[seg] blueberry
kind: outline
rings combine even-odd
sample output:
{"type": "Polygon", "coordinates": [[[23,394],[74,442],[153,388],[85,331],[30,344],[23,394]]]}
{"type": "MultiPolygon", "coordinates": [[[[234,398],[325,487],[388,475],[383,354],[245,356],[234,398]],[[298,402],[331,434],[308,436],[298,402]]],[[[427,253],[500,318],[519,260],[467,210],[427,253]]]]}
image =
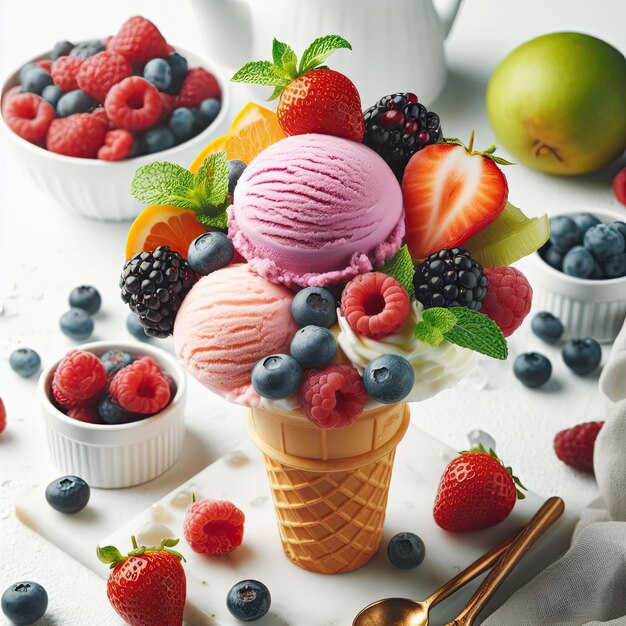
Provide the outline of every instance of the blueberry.
{"type": "Polygon", "coordinates": [[[600,223],[600,220],[591,214],[589,213],[582,213],[574,216],[573,218],[582,236],[585,234],[588,229],[600,223]]]}
{"type": "Polygon", "coordinates": [[[128,316],[126,322],[126,326],[129,333],[137,339],[141,341],[147,341],[151,338],[146,333],[144,328],[139,321],[137,315],[131,312],[128,316]]]}
{"type": "Polygon", "coordinates": [[[186,107],[179,107],[173,111],[167,125],[169,129],[174,135],[179,142],[185,141],[194,135],[196,122],[196,118],[192,110],[186,107]]]}
{"type": "Polygon", "coordinates": [[[62,90],[55,85],[48,85],[43,89],[42,94],[43,99],[47,101],[55,110],[59,100],[63,94],[62,90]]]}
{"type": "Polygon", "coordinates": [[[337,343],[334,335],[328,328],[324,327],[309,325],[299,330],[295,335],[290,345],[291,356],[304,368],[320,368],[331,363],[335,356],[337,351],[337,343]]]}
{"type": "Polygon", "coordinates": [[[247,166],[243,161],[237,159],[233,159],[228,161],[228,190],[229,194],[233,194],[238,181],[245,170],[247,166]]]}
{"type": "Polygon", "coordinates": [[[98,403],[98,413],[101,419],[104,424],[114,425],[126,423],[133,421],[133,416],[113,401],[110,395],[104,395],[98,403]]]}
{"type": "Polygon", "coordinates": [[[592,273],[590,277],[589,278],[596,280],[601,280],[606,278],[602,265],[595,261],[594,264],[594,268],[592,273]]]}
{"type": "Polygon", "coordinates": [[[542,258],[552,267],[562,272],[564,254],[558,250],[555,246],[550,244],[542,250],[541,253],[542,258]]]}
{"type": "Polygon", "coordinates": [[[302,373],[300,366],[295,359],[288,355],[282,354],[275,354],[264,358],[257,362],[252,371],[252,386],[260,396],[270,399],[283,399],[288,397],[296,391],[301,381],[302,373]]]}
{"type": "Polygon", "coordinates": [[[90,285],[82,285],[75,288],[70,292],[69,299],[69,303],[71,307],[78,308],[85,310],[88,314],[93,315],[99,311],[101,306],[101,297],[97,289],[90,285]]]}
{"type": "Polygon", "coordinates": [[[143,136],[143,143],[146,153],[150,154],[166,150],[172,147],[177,143],[174,135],[167,127],[161,126],[156,126],[145,132],[143,136]]]}
{"type": "Polygon", "coordinates": [[[336,302],[334,296],[326,289],[319,287],[308,287],[298,292],[295,296],[292,302],[292,315],[297,324],[304,327],[308,325],[323,326],[329,328],[335,324],[337,320],[336,311],[336,302]]]}
{"type": "Polygon", "coordinates": [[[591,338],[575,338],[569,340],[563,345],[562,352],[562,356],[565,363],[572,371],[579,375],[583,376],[592,372],[599,366],[602,356],[602,350],[600,344],[595,340],[591,338]]]}
{"type": "Polygon", "coordinates": [[[31,70],[40,67],[34,62],[30,62],[21,67],[18,74],[20,85],[24,82],[26,76],[31,70]]]}
{"type": "Polygon", "coordinates": [[[58,41],[54,46],[51,53],[50,57],[52,61],[57,59],[62,56],[68,56],[75,46],[76,45],[68,41],[58,41]]]}
{"type": "Polygon", "coordinates": [[[625,240],[619,230],[612,228],[606,224],[598,224],[587,231],[584,237],[584,246],[594,257],[597,261],[601,262],[607,260],[608,258],[625,250],[625,240]]]}
{"type": "Polygon", "coordinates": [[[574,246],[580,243],[581,239],[581,234],[578,227],[573,219],[567,216],[555,216],[550,219],[550,243],[560,251],[564,253],[574,246]]]}
{"type": "Polygon", "coordinates": [[[248,622],[259,620],[268,613],[271,603],[271,596],[267,587],[262,583],[256,580],[243,580],[234,585],[229,591],[227,597],[227,607],[230,613],[237,619],[241,621],[248,622]]]}
{"type": "Polygon", "coordinates": [[[564,331],[564,327],[561,321],[551,313],[544,311],[536,314],[533,318],[531,324],[531,328],[534,334],[545,342],[552,344],[556,343],[562,336],[564,331]]]}
{"type": "Polygon", "coordinates": [[[93,332],[94,328],[94,322],[87,312],[82,309],[76,308],[72,308],[60,317],[60,326],[63,333],[74,340],[83,341],[89,338],[93,332]]]}
{"type": "Polygon", "coordinates": [[[104,367],[107,377],[110,377],[122,369],[136,360],[135,356],[120,350],[109,350],[100,356],[100,360],[104,367]]]}
{"type": "Polygon", "coordinates": [[[17,626],[28,626],[34,623],[42,617],[46,612],[48,605],[48,596],[46,591],[43,586],[35,582],[29,581],[23,581],[14,584],[7,588],[2,595],[1,604],[2,610],[8,619],[17,626]]]}
{"type": "Polygon", "coordinates": [[[488,433],[479,429],[471,430],[467,435],[468,441],[471,448],[478,447],[481,445],[487,450],[495,450],[496,446],[495,439],[488,433]]]}
{"type": "Polygon", "coordinates": [[[27,378],[33,376],[40,370],[41,364],[41,360],[39,354],[35,351],[29,348],[20,348],[13,351],[9,358],[9,363],[12,370],[21,377],[27,378]]]}
{"type": "Polygon", "coordinates": [[[56,110],[59,117],[67,117],[73,114],[87,112],[98,106],[97,102],[80,89],[76,89],[62,95],[57,104],[56,110]]]}
{"type": "Polygon", "coordinates": [[[166,59],[169,66],[171,75],[171,81],[166,93],[173,95],[178,95],[188,71],[188,64],[186,59],[181,55],[177,53],[173,53],[166,59]]]}
{"type": "Polygon", "coordinates": [[[21,85],[23,92],[27,92],[34,93],[38,95],[41,95],[45,87],[52,85],[52,79],[50,74],[43,69],[38,67],[35,67],[29,70],[25,75],[21,85]]]}
{"type": "Polygon", "coordinates": [[[143,72],[143,77],[160,91],[165,91],[171,85],[171,67],[165,59],[155,58],[148,61],[145,66],[143,72]]]}
{"type": "Polygon", "coordinates": [[[89,501],[90,497],[90,487],[83,479],[72,475],[67,475],[59,478],[51,482],[47,487],[45,493],[46,500],[50,506],[61,513],[70,514],[76,513],[85,508],[89,501]]]}
{"type": "Polygon", "coordinates": [[[609,225],[613,230],[617,230],[622,236],[625,240],[626,242],[626,223],[622,221],[615,221],[609,225]]]}
{"type": "Polygon", "coordinates": [[[387,404],[398,402],[404,399],[412,390],[415,380],[414,370],[408,360],[401,356],[393,354],[384,354],[371,360],[365,368],[363,375],[363,382],[367,395],[380,403],[387,404]]]}
{"type": "Polygon", "coordinates": [[[606,278],[614,278],[621,277],[626,275],[626,253],[617,253],[606,260],[602,265],[602,269],[606,278]]]}
{"type": "Polygon", "coordinates": [[[228,265],[231,262],[234,255],[234,248],[232,242],[225,233],[218,231],[211,231],[201,235],[191,242],[188,251],[188,262],[193,271],[204,276],[209,274],[228,265]]]}
{"type": "Polygon", "coordinates": [[[425,555],[425,545],[421,538],[410,532],[401,532],[392,537],[387,546],[387,554],[390,562],[396,567],[402,569],[412,569],[417,567],[424,561],[425,555]]]}
{"type": "Polygon", "coordinates": [[[213,122],[217,117],[221,109],[221,102],[215,99],[210,98],[204,100],[200,103],[199,108],[200,113],[203,117],[207,126],[213,122]]]}
{"type": "Polygon", "coordinates": [[[535,388],[544,384],[550,379],[552,372],[552,365],[548,358],[541,354],[533,352],[521,354],[514,360],[513,371],[516,378],[526,386],[531,388],[535,388]]]}
{"type": "Polygon", "coordinates": [[[81,58],[87,58],[105,50],[105,46],[103,40],[91,40],[79,44],[73,47],[68,56],[75,56],[81,58]]]}
{"type": "Polygon", "coordinates": [[[563,272],[571,276],[582,278],[588,278],[593,274],[595,261],[590,252],[583,246],[577,245],[570,249],[565,255],[563,259],[563,272]]]}

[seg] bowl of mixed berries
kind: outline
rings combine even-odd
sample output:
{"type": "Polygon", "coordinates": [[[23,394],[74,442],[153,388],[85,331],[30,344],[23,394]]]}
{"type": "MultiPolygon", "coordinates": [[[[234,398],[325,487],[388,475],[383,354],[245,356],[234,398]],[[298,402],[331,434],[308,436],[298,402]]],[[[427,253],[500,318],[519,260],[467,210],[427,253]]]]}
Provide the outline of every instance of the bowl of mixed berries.
{"type": "Polygon", "coordinates": [[[90,40],[76,44],[66,41],[58,42],[52,50],[32,59],[11,75],[2,87],[2,124],[16,160],[24,166],[38,187],[66,210],[92,218],[111,220],[132,219],[141,207],[130,199],[128,192],[134,173],[142,164],[161,159],[188,166],[200,149],[219,133],[227,114],[230,88],[215,64],[188,51],[171,46],[155,25],[145,18],[137,16],[126,21],[117,33],[102,40],[90,40]]]}
{"type": "Polygon", "coordinates": [[[184,438],[184,409],[186,390],[184,374],[176,359],[158,348],[105,341],[85,344],[69,353],[42,372],[38,385],[38,395],[44,418],[50,452],[54,463],[62,473],[81,476],[93,487],[116,488],[133,486],[153,479],[173,465],[182,450],[184,438]]]}

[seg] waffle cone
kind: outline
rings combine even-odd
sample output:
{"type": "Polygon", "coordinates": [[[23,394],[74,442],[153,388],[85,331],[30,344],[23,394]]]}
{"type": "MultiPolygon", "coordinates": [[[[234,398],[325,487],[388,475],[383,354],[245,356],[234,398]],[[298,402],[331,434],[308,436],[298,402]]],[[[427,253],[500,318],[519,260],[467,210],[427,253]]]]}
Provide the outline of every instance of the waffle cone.
{"type": "Polygon", "coordinates": [[[295,564],[309,571],[330,574],[351,572],[369,561],[378,549],[381,539],[396,446],[405,434],[409,420],[408,406],[404,402],[367,411],[352,425],[339,429],[319,429],[297,410],[287,413],[257,408],[250,409],[247,424],[249,435],[264,454],[266,469],[272,493],[281,539],[285,553],[295,564]]]}

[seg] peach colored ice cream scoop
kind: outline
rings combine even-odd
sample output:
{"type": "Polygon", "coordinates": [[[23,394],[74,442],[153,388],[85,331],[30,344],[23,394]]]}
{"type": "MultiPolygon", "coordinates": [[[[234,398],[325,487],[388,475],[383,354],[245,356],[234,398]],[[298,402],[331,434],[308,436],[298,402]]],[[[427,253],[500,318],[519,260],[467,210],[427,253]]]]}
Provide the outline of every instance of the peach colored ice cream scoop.
{"type": "Polygon", "coordinates": [[[392,171],[378,154],[362,144],[330,135],[306,134],[286,138],[274,144],[259,154],[246,168],[235,189],[234,204],[230,209],[229,232],[235,247],[249,263],[254,271],[271,281],[289,286],[324,286],[346,281],[381,265],[394,254],[401,245],[405,230],[401,189],[392,171]]]}
{"type": "Polygon", "coordinates": [[[187,371],[206,387],[230,401],[249,406],[259,406],[260,398],[251,386],[251,371],[259,359],[275,353],[289,353],[290,343],[298,328],[291,315],[291,304],[294,293],[285,287],[273,284],[252,272],[246,263],[221,269],[202,278],[187,295],[176,317],[174,329],[174,339],[177,356],[187,371]]]}

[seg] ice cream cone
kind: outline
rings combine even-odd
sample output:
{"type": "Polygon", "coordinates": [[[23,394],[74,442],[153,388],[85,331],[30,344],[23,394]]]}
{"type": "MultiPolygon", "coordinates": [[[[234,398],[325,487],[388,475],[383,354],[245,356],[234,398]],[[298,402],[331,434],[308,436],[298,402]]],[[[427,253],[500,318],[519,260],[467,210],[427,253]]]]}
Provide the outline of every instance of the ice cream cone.
{"type": "Polygon", "coordinates": [[[282,412],[258,408],[250,409],[247,422],[249,435],[263,453],[275,507],[281,540],[286,554],[295,564],[309,571],[330,574],[350,572],[364,565],[376,553],[381,539],[396,446],[405,434],[409,421],[409,408],[404,402],[367,411],[354,423],[342,429],[322,429],[314,425],[300,411],[282,412]]]}

